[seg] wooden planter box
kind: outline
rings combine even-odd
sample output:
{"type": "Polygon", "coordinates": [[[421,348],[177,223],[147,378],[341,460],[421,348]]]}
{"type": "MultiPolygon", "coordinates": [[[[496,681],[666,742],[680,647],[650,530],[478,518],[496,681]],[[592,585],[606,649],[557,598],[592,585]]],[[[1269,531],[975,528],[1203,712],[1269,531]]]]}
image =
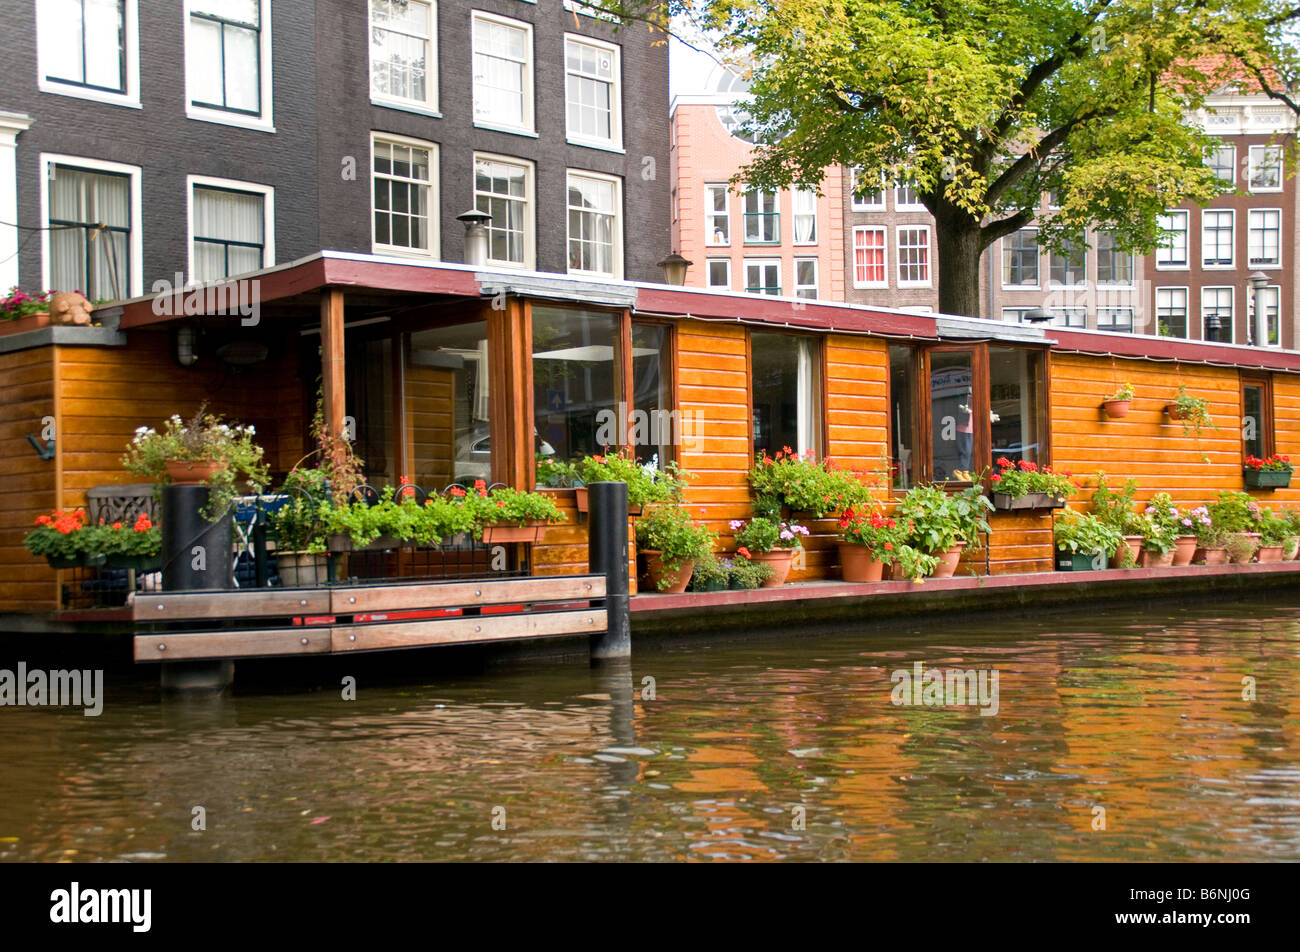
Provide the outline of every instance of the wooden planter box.
{"type": "Polygon", "coordinates": [[[410,540],[401,540],[393,537],[381,536],[369,543],[359,546],[355,544],[347,533],[331,534],[326,541],[326,550],[331,553],[339,553],[359,551],[381,551],[401,548],[440,549],[463,547],[467,535],[461,534],[445,540],[438,546],[418,544],[410,540]]]}
{"type": "MultiPolygon", "coordinates": [[[[575,487],[574,489],[577,513],[586,515],[589,511],[589,496],[587,487],[575,487]]],[[[629,501],[628,508],[628,513],[629,517],[638,517],[642,515],[643,511],[643,506],[634,506],[629,501]]]]}
{"type": "Polygon", "coordinates": [[[488,525],[483,527],[482,541],[485,545],[527,542],[531,543],[539,540],[545,527],[544,523],[537,523],[524,526],[509,524],[488,525]]]}
{"type": "Polygon", "coordinates": [[[1065,507],[1066,501],[1063,497],[1055,497],[1045,493],[1031,493],[1018,497],[1012,497],[1009,493],[993,492],[993,502],[995,509],[1001,510],[1042,509],[1056,509],[1065,507]]]}
{"type": "Polygon", "coordinates": [[[1277,471],[1257,470],[1248,467],[1243,469],[1244,484],[1248,488],[1285,488],[1290,486],[1292,473],[1288,471],[1277,471]]]}
{"type": "Polygon", "coordinates": [[[1056,554],[1056,570],[1061,571],[1098,571],[1107,569],[1109,564],[1108,556],[1104,553],[1096,554],[1087,554],[1073,553],[1067,550],[1057,549],[1056,554]]]}

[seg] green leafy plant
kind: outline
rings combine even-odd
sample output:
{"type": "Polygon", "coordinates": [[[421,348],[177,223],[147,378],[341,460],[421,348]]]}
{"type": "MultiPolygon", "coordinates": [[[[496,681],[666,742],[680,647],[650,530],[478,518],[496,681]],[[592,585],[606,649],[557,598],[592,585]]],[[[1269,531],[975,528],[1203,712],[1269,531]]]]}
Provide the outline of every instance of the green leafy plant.
{"type": "Polygon", "coordinates": [[[7,319],[16,319],[33,314],[48,312],[51,300],[55,292],[51,291],[42,292],[34,295],[26,292],[14,285],[5,296],[0,299],[0,320],[7,319]]]}
{"type": "Polygon", "coordinates": [[[984,494],[978,477],[971,484],[948,495],[952,521],[959,541],[965,541],[970,549],[982,549],[981,534],[991,532],[990,526],[987,520],[988,514],[994,511],[993,503],[984,494]]]}
{"type": "Polygon", "coordinates": [[[1098,472],[1095,477],[1097,485],[1091,497],[1094,513],[1104,522],[1124,535],[1137,535],[1142,533],[1139,519],[1134,507],[1138,484],[1135,479],[1128,479],[1121,490],[1114,490],[1109,486],[1105,472],[1098,472]]]}
{"type": "Polygon", "coordinates": [[[696,592],[708,591],[721,587],[728,587],[730,582],[728,567],[711,551],[709,554],[696,559],[690,583],[690,590],[696,592]]]}
{"type": "Polygon", "coordinates": [[[46,556],[57,559],[71,559],[98,552],[98,535],[95,527],[86,525],[86,515],[83,509],[70,510],[57,510],[37,517],[34,528],[24,536],[23,545],[34,556],[46,556]]]}
{"type": "Polygon", "coordinates": [[[1257,471],[1293,473],[1293,466],[1288,456],[1275,454],[1267,458],[1260,458],[1253,455],[1246,456],[1243,467],[1257,471]]]}
{"type": "Polygon", "coordinates": [[[1218,493],[1215,501],[1208,504],[1206,508],[1214,523],[1222,532],[1259,532],[1259,524],[1262,518],[1262,510],[1256,501],[1247,492],[1223,490],[1218,493]]]}
{"type": "Polygon", "coordinates": [[[1123,534],[1097,515],[1064,508],[1058,512],[1054,521],[1054,541],[1057,549],[1083,555],[1105,555],[1110,558],[1123,543],[1123,534]]]}
{"type": "Polygon", "coordinates": [[[756,504],[755,511],[765,515],[774,506],[778,508],[783,505],[796,512],[807,512],[817,519],[870,500],[877,478],[869,471],[842,468],[829,459],[818,462],[811,450],[799,455],[786,446],[774,455],[762,454],[757,456],[748,476],[751,487],[760,504],[756,504]]]}
{"type": "Polygon", "coordinates": [[[1195,535],[1198,548],[1216,548],[1222,545],[1223,530],[1217,526],[1207,507],[1202,505],[1194,508],[1184,514],[1191,522],[1191,532],[1195,535]]]}
{"type": "Polygon", "coordinates": [[[1209,413],[1209,400],[1191,396],[1187,391],[1185,384],[1180,384],[1173,406],[1176,418],[1182,423],[1185,435],[1194,435],[1199,436],[1203,427],[1217,429],[1209,413]]]}
{"type": "Polygon", "coordinates": [[[951,496],[939,485],[923,484],[912,487],[898,504],[895,516],[902,530],[905,543],[924,552],[937,555],[942,554],[959,541],[978,545],[978,533],[989,529],[984,513],[992,507],[977,486],[969,487],[967,491],[951,496]]]}
{"type": "Polygon", "coordinates": [[[739,589],[751,590],[759,588],[766,581],[773,576],[774,571],[768,564],[761,562],[755,562],[742,556],[738,556],[720,561],[727,574],[729,587],[739,589]]]}
{"type": "Polygon", "coordinates": [[[582,483],[577,476],[576,465],[538,452],[536,456],[536,485],[551,488],[568,488],[582,483]]]}
{"type": "Polygon", "coordinates": [[[842,515],[839,522],[840,537],[843,541],[862,546],[877,554],[877,558],[883,560],[890,557],[887,553],[891,553],[903,542],[896,519],[886,516],[877,506],[865,510],[847,509],[842,515]]]}
{"type": "Polygon", "coordinates": [[[664,574],[658,584],[661,589],[671,587],[681,569],[683,562],[701,558],[713,552],[717,537],[712,529],[694,522],[683,508],[675,505],[654,505],[636,525],[636,541],[642,551],[658,551],[664,574]]]}
{"type": "Polygon", "coordinates": [[[999,468],[989,477],[993,491],[1010,494],[1014,499],[1033,493],[1043,493],[1059,499],[1067,499],[1075,492],[1076,484],[1069,472],[1056,472],[1046,465],[1039,467],[1035,462],[1023,460],[1015,461],[1003,456],[996,461],[999,468]]]}
{"type": "Polygon", "coordinates": [[[1294,533],[1289,523],[1285,518],[1273,514],[1271,510],[1265,508],[1258,526],[1258,530],[1261,535],[1261,546],[1289,546],[1294,538],[1294,533]]]}
{"type": "Polygon", "coordinates": [[[1250,562],[1259,546],[1259,540],[1255,536],[1240,532],[1232,532],[1225,535],[1223,544],[1231,561],[1239,563],[1250,562]]]}
{"type": "Polygon", "coordinates": [[[1126,382],[1111,395],[1103,398],[1103,402],[1124,401],[1132,401],[1135,396],[1135,390],[1131,382],[1126,382]]]}
{"type": "Polygon", "coordinates": [[[475,518],[474,532],[475,538],[481,538],[482,528],[488,525],[511,525],[519,527],[541,523],[556,523],[564,521],[565,517],[551,496],[543,493],[522,491],[504,487],[487,491],[479,479],[474,490],[467,493],[454,487],[449,495],[471,511],[475,518]]]}
{"type": "Polygon", "coordinates": [[[650,464],[644,464],[621,451],[615,454],[585,456],[575,464],[574,473],[583,485],[603,481],[625,482],[628,487],[628,502],[630,506],[639,507],[655,503],[681,502],[685,486],[686,474],[682,473],[674,461],[660,468],[650,464]]]}
{"type": "Polygon", "coordinates": [[[756,516],[748,520],[732,520],[729,524],[734,533],[734,539],[739,551],[746,550],[750,552],[766,553],[776,549],[794,549],[802,547],[802,537],[809,536],[809,530],[800,524],[781,522],[762,516],[756,516]]]}
{"type": "Polygon", "coordinates": [[[902,577],[919,583],[926,577],[933,573],[939,562],[939,556],[924,552],[914,546],[903,544],[896,549],[892,563],[897,574],[902,577]]]}
{"type": "Polygon", "coordinates": [[[152,522],[148,515],[140,513],[132,524],[128,525],[120,521],[95,527],[97,548],[105,555],[117,555],[143,557],[157,556],[161,551],[161,532],[152,522]]]}

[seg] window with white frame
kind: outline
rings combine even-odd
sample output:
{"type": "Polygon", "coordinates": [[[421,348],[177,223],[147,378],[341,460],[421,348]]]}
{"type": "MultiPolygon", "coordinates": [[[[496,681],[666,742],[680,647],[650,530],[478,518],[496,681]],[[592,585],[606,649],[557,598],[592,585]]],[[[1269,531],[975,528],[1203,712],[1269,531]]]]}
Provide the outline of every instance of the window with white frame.
{"type": "Polygon", "coordinates": [[[1234,214],[1232,210],[1202,210],[1202,249],[1203,267],[1219,268],[1232,266],[1234,259],[1233,243],[1234,221],[1234,214]]]}
{"type": "Polygon", "coordinates": [[[1206,152],[1206,163],[1219,181],[1230,185],[1235,183],[1236,147],[1230,144],[1213,146],[1206,152]]]}
{"type": "Polygon", "coordinates": [[[39,63],[39,87],[42,91],[128,106],[139,106],[138,29],[138,0],[36,0],[36,17],[39,63]]]}
{"type": "Polygon", "coordinates": [[[795,245],[808,245],[817,243],[817,194],[815,190],[794,189],[791,193],[794,240],[795,245]]]}
{"type": "Polygon", "coordinates": [[[79,291],[92,300],[115,300],[140,294],[142,283],[140,217],[140,167],[41,154],[41,166],[47,186],[42,196],[42,225],[43,281],[46,288],[55,291],[79,291]]]}
{"type": "Polygon", "coordinates": [[[492,155],[476,154],[474,158],[475,168],[474,192],[476,209],[493,216],[488,226],[488,262],[495,265],[533,269],[535,260],[534,237],[534,199],[533,164],[528,161],[492,155]]]}
{"type": "Polygon", "coordinates": [[[475,11],[472,17],[473,80],[473,110],[475,123],[509,131],[530,133],[534,132],[532,45],[532,26],[526,23],[475,11]]]}
{"type": "Polygon", "coordinates": [[[818,298],[818,259],[814,257],[794,258],[795,281],[794,286],[794,293],[796,298],[814,299],[818,298]]]}
{"type": "Polygon", "coordinates": [[[1134,328],[1134,311],[1132,307],[1098,307],[1097,312],[1097,329],[1101,331],[1126,332],[1131,333],[1134,328]]]}
{"type": "Polygon", "coordinates": [[[372,99],[380,103],[437,111],[437,3],[420,0],[370,0],[370,90],[372,99]]]}
{"type": "Polygon", "coordinates": [[[1184,338],[1189,337],[1188,306],[1188,289],[1184,287],[1164,287],[1156,289],[1155,295],[1156,317],[1156,335],[1184,338]]]}
{"type": "Polygon", "coordinates": [[[746,288],[747,293],[775,295],[781,295],[780,259],[748,259],[744,260],[746,288]]]}
{"type": "Polygon", "coordinates": [[[567,177],[568,211],[568,270],[572,273],[594,274],[617,278],[622,277],[621,183],[617,178],[570,170],[567,177]]]}
{"type": "Polygon", "coordinates": [[[1049,309],[1053,316],[1052,324],[1060,326],[1075,328],[1087,328],[1087,307],[1069,306],[1067,307],[1058,307],[1049,309]]]}
{"type": "Polygon", "coordinates": [[[1232,342],[1234,337],[1234,289],[1230,287],[1202,287],[1201,292],[1201,315],[1204,340],[1218,342],[1232,342]]]}
{"type": "Polygon", "coordinates": [[[373,250],[436,257],[439,245],[437,172],[438,145],[417,140],[374,136],[372,143],[373,250]]]}
{"type": "Polygon", "coordinates": [[[1033,308],[1025,307],[1003,307],[1001,310],[1001,318],[1003,322],[1010,323],[1023,323],[1025,314],[1029,312],[1033,308]]]}
{"type": "MultiPolygon", "coordinates": [[[[1268,346],[1279,347],[1280,301],[1280,287],[1276,285],[1269,285],[1257,292],[1261,298],[1267,323],[1268,346]]],[[[1252,290],[1246,294],[1246,306],[1248,321],[1248,342],[1252,345],[1256,344],[1255,301],[1256,292],[1252,290]]]]}
{"type": "Polygon", "coordinates": [[[731,285],[731,262],[729,258],[708,258],[707,263],[706,283],[708,287],[725,290],[730,289],[731,285]]]}
{"type": "Polygon", "coordinates": [[[897,235],[898,286],[930,286],[930,232],[928,226],[923,227],[898,227],[897,235]]]}
{"type": "Polygon", "coordinates": [[[900,211],[909,210],[924,211],[925,208],[913,184],[906,183],[895,187],[895,208],[900,211]]]}
{"type": "Polygon", "coordinates": [[[850,175],[851,189],[851,209],[855,211],[870,211],[874,210],[883,211],[885,207],[885,193],[883,175],[875,183],[865,180],[861,169],[853,168],[850,175]]]}
{"type": "Polygon", "coordinates": [[[1065,242],[1061,250],[1053,250],[1050,254],[1050,285],[1055,286],[1082,286],[1086,284],[1087,264],[1087,246],[1083,242],[1070,240],[1065,242]]]}
{"type": "Polygon", "coordinates": [[[274,215],[274,192],[270,187],[246,183],[190,176],[188,182],[190,193],[189,219],[190,227],[190,281],[203,283],[259,270],[274,263],[273,229],[274,215]]]}
{"type": "Polygon", "coordinates": [[[1127,286],[1133,284],[1133,257],[1131,253],[1119,247],[1113,232],[1099,231],[1095,236],[1097,259],[1097,284],[1127,286]]]}
{"type": "Polygon", "coordinates": [[[1248,182],[1250,192],[1281,192],[1283,185],[1282,147],[1278,146],[1264,145],[1249,146],[1249,169],[1248,182]]]}
{"type": "Polygon", "coordinates": [[[749,244],[774,244],[780,242],[780,219],[778,207],[778,195],[775,191],[749,190],[744,193],[744,243],[749,244]]]}
{"type": "Polygon", "coordinates": [[[1002,282],[1005,287],[1037,287],[1039,282],[1039,250],[1036,228],[1023,228],[1012,234],[1002,238],[1002,282]]]}
{"type": "Polygon", "coordinates": [[[1158,217],[1158,227],[1161,233],[1161,238],[1155,249],[1156,268],[1186,268],[1188,264],[1188,247],[1189,213],[1184,210],[1171,210],[1158,217]]]}
{"type": "Polygon", "coordinates": [[[713,183],[705,185],[706,213],[706,227],[705,244],[711,246],[727,246],[730,242],[730,185],[713,183]]]}
{"type": "Polygon", "coordinates": [[[886,287],[887,283],[886,259],[887,233],[885,226],[856,226],[853,230],[854,272],[853,279],[855,288],[886,287]]]}
{"type": "Polygon", "coordinates": [[[1281,211],[1277,209],[1250,209],[1248,219],[1248,263],[1250,267],[1281,267],[1281,211]]]}
{"type": "Polygon", "coordinates": [[[620,72],[619,47],[588,38],[566,35],[565,42],[566,72],[566,108],[567,138],[574,143],[612,149],[622,148],[620,72]]]}
{"type": "Polygon", "coordinates": [[[186,0],[187,19],[186,62],[188,113],[191,118],[269,129],[272,96],[270,0],[186,0]]]}

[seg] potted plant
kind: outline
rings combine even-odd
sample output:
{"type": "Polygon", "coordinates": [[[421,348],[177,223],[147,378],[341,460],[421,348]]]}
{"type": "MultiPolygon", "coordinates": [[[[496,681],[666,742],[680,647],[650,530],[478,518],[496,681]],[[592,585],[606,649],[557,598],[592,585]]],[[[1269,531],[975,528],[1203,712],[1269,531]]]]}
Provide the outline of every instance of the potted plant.
{"type": "MultiPolygon", "coordinates": [[[[314,536],[306,540],[305,552],[314,554],[326,548],[333,553],[369,549],[389,549],[404,545],[416,547],[439,546],[445,539],[470,533],[487,538],[489,531],[505,518],[494,511],[484,516],[490,495],[483,489],[470,495],[458,487],[451,487],[446,496],[434,496],[420,504],[405,483],[398,487],[387,486],[374,501],[357,498],[329,500],[318,507],[320,522],[319,534],[324,537],[324,542],[314,536]]],[[[538,530],[529,526],[524,542],[534,538],[538,530]]],[[[523,503],[510,508],[511,515],[524,511],[523,503]]],[[[512,536],[504,541],[520,541],[512,536]]]]}
{"type": "Polygon", "coordinates": [[[0,300],[0,332],[8,334],[37,329],[48,325],[50,321],[49,309],[51,300],[55,292],[49,291],[32,295],[14,285],[0,300]]]}
{"type": "Polygon", "coordinates": [[[867,471],[842,468],[829,458],[818,462],[811,450],[799,455],[787,446],[773,455],[757,455],[748,475],[750,485],[757,499],[766,502],[755,505],[755,513],[762,513],[770,504],[789,513],[802,512],[814,518],[820,518],[869,501],[875,477],[867,471]]]}
{"type": "Polygon", "coordinates": [[[1167,493],[1158,493],[1151,498],[1144,513],[1168,527],[1175,533],[1171,566],[1183,566],[1191,564],[1197,546],[1194,521],[1189,513],[1181,511],[1174,503],[1172,497],[1167,493]]]}
{"type": "Polygon", "coordinates": [[[913,546],[904,543],[896,548],[893,559],[887,569],[890,579],[899,581],[908,580],[921,584],[926,576],[942,577],[938,573],[941,563],[940,557],[924,552],[913,546]]]}
{"type": "Polygon", "coordinates": [[[1206,506],[1197,506],[1185,514],[1192,521],[1192,529],[1196,543],[1196,549],[1193,555],[1193,560],[1196,564],[1213,565],[1224,564],[1227,560],[1227,553],[1223,544],[1222,531],[1216,525],[1206,506]]]}
{"type": "Polygon", "coordinates": [[[263,449],[252,440],[256,432],[252,426],[228,425],[218,416],[207,413],[203,404],[188,422],[174,414],[166,422],[162,433],[148,426],[138,427],[122,461],[127,470],[159,484],[206,484],[212,490],[204,512],[204,517],[214,522],[227,513],[241,483],[246,483],[251,492],[258,493],[267,480],[267,469],[263,462],[263,449]]]}
{"type": "Polygon", "coordinates": [[[1199,437],[1202,427],[1216,428],[1209,414],[1209,403],[1207,399],[1194,397],[1188,394],[1185,383],[1180,385],[1174,402],[1166,404],[1165,411],[1170,418],[1182,422],[1185,435],[1190,436],[1194,434],[1199,437]]]}
{"type": "Polygon", "coordinates": [[[1119,531],[1096,515],[1069,509],[1065,509],[1056,515],[1053,527],[1055,547],[1057,551],[1056,569],[1063,571],[1105,570],[1108,566],[1108,558],[1115,553],[1124,540],[1119,531]]]}
{"type": "Polygon", "coordinates": [[[1130,405],[1136,394],[1132,383],[1126,382],[1117,391],[1104,399],[1102,405],[1107,417],[1113,419],[1118,419],[1128,416],[1130,405]]]}
{"type": "Polygon", "coordinates": [[[1286,519],[1276,516],[1270,511],[1266,509],[1259,524],[1260,544],[1256,557],[1257,561],[1263,563],[1283,561],[1284,552],[1289,549],[1293,538],[1290,526],[1286,519]]]}
{"type": "Polygon", "coordinates": [[[655,588],[662,593],[683,593],[690,579],[695,561],[704,558],[714,551],[716,533],[706,526],[695,523],[681,506],[661,504],[652,507],[636,526],[636,538],[639,551],[645,557],[647,572],[655,588]]]}
{"type": "Polygon", "coordinates": [[[1287,521],[1290,532],[1295,540],[1284,554],[1284,560],[1294,560],[1300,557],[1300,509],[1292,509],[1284,510],[1281,514],[1287,521]]]}
{"type": "Polygon", "coordinates": [[[477,480],[473,492],[456,494],[473,513],[472,531],[475,538],[481,538],[484,544],[537,541],[546,525],[564,521],[565,517],[549,494],[528,492],[503,487],[488,491],[481,480],[477,480]]]}
{"type": "Polygon", "coordinates": [[[586,456],[577,462],[573,467],[576,505],[579,513],[589,511],[587,484],[603,481],[624,482],[628,487],[628,511],[630,516],[640,516],[646,505],[657,503],[681,503],[685,486],[685,474],[680,472],[675,462],[670,462],[661,468],[654,462],[645,464],[622,452],[612,454],[586,456]]]}
{"type": "Polygon", "coordinates": [[[1180,522],[1181,514],[1166,492],[1155,495],[1138,518],[1138,524],[1142,538],[1141,567],[1146,568],[1171,566],[1181,528],[1180,522]]]}
{"type": "Polygon", "coordinates": [[[748,520],[731,520],[730,527],[733,531],[738,554],[752,561],[766,563],[773,569],[773,576],[764,583],[764,587],[777,587],[783,584],[787,579],[795,550],[802,547],[802,537],[809,536],[809,530],[800,524],[781,522],[762,516],[756,516],[748,520]]]}
{"type": "Polygon", "coordinates": [[[1259,538],[1259,525],[1263,517],[1262,509],[1249,494],[1241,491],[1221,490],[1217,495],[1215,500],[1206,506],[1207,511],[1216,527],[1223,533],[1244,533],[1259,538]]]}
{"type": "Polygon", "coordinates": [[[1014,461],[1002,456],[997,462],[999,469],[991,475],[990,480],[993,490],[993,507],[1002,510],[1027,509],[1055,509],[1063,507],[1076,488],[1069,472],[1058,473],[1045,465],[1040,467],[1035,462],[1023,460],[1014,461]]]}
{"type": "Polygon", "coordinates": [[[690,591],[699,593],[719,591],[728,589],[730,584],[729,567],[716,557],[711,551],[707,556],[695,560],[689,587],[690,591]]]}
{"type": "Polygon", "coordinates": [[[535,460],[535,475],[536,483],[539,488],[556,489],[574,488],[583,485],[577,476],[575,463],[571,463],[560,460],[553,456],[537,453],[535,460]]]}
{"type": "Polygon", "coordinates": [[[105,564],[107,568],[125,569],[140,573],[159,571],[161,567],[161,533],[146,513],[141,513],[129,527],[121,521],[99,527],[99,547],[105,556],[105,564]]]}
{"type": "Polygon", "coordinates": [[[1130,568],[1136,565],[1143,541],[1142,527],[1134,507],[1138,485],[1136,480],[1129,478],[1122,489],[1116,490],[1109,487],[1105,472],[1096,473],[1096,487],[1091,497],[1094,513],[1106,524],[1120,533],[1123,543],[1117,548],[1111,564],[1120,568],[1130,568]]]}
{"type": "Polygon", "coordinates": [[[1263,460],[1252,455],[1246,457],[1243,469],[1244,484],[1248,488],[1267,488],[1272,489],[1289,487],[1293,468],[1288,456],[1275,454],[1263,460]]]}
{"type": "Polygon", "coordinates": [[[859,583],[874,582],[882,580],[885,563],[892,560],[900,541],[896,520],[888,517],[876,507],[861,512],[851,507],[844,511],[839,522],[840,538],[838,546],[842,576],[845,581],[859,583]]]}
{"type": "Polygon", "coordinates": [[[1235,564],[1248,563],[1252,561],[1258,547],[1259,539],[1258,534],[1239,532],[1229,532],[1224,537],[1224,545],[1229,561],[1235,564]]]}
{"type": "Polygon", "coordinates": [[[730,559],[723,559],[720,563],[727,573],[728,579],[728,587],[733,590],[754,590],[759,588],[772,577],[773,572],[771,566],[765,563],[752,561],[742,556],[737,556],[730,559]]]}
{"type": "Polygon", "coordinates": [[[990,531],[985,514],[993,508],[976,483],[950,496],[943,487],[931,484],[914,486],[900,501],[895,514],[906,544],[938,559],[938,564],[931,574],[936,578],[947,578],[954,574],[963,549],[978,546],[979,533],[990,531]]]}
{"type": "Polygon", "coordinates": [[[37,517],[34,528],[24,536],[23,545],[32,555],[45,557],[50,568],[61,569],[101,565],[106,560],[101,548],[99,527],[87,526],[85,510],[79,508],[71,511],[57,510],[37,517]]]}

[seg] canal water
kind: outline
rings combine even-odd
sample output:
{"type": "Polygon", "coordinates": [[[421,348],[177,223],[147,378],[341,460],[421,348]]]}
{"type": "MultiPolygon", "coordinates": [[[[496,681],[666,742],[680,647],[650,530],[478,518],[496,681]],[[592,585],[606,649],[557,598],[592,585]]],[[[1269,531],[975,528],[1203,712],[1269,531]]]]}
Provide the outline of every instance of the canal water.
{"type": "Polygon", "coordinates": [[[645,645],[630,665],[591,671],[586,664],[544,661],[474,673],[435,673],[436,652],[408,655],[400,675],[355,663],[356,699],[342,697],[346,666],[329,672],[329,684],[285,690],[241,682],[233,696],[217,699],[160,699],[152,669],[110,671],[102,715],[87,718],[77,709],[0,707],[0,859],[45,861],[506,860],[1300,860],[1300,599],[1291,601],[1021,617],[988,615],[881,629],[790,630],[735,641],[645,645]],[[990,716],[970,704],[911,704],[901,680],[931,667],[997,675],[997,712],[990,716]]]}

